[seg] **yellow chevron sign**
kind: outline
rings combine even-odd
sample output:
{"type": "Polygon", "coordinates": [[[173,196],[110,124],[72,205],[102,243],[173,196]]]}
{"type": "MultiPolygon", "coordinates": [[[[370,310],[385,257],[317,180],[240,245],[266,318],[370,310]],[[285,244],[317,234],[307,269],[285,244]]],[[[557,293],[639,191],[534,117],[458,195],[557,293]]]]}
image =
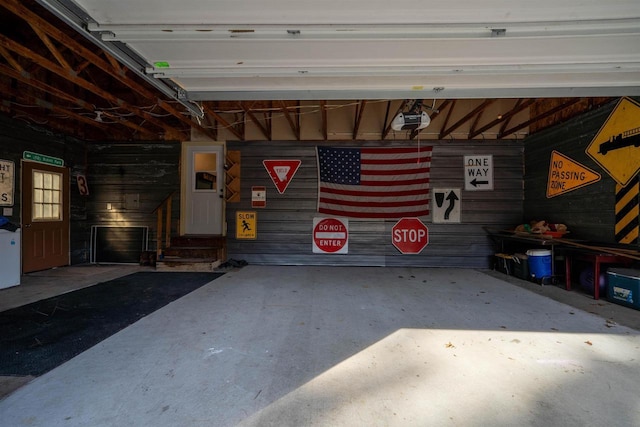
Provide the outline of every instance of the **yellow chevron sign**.
{"type": "Polygon", "coordinates": [[[631,183],[624,187],[616,184],[616,195],[615,214],[616,218],[615,231],[616,242],[626,244],[638,244],[640,225],[640,210],[639,206],[640,198],[640,181],[637,176],[631,183]]]}
{"type": "Polygon", "coordinates": [[[620,185],[626,186],[640,169],[640,104],[629,98],[622,98],[618,103],[590,144],[585,152],[596,162],[620,185]]]}
{"type": "Polygon", "coordinates": [[[552,154],[550,162],[547,189],[547,198],[554,197],[577,189],[601,180],[601,175],[597,173],[564,155],[554,150],[552,154]]]}

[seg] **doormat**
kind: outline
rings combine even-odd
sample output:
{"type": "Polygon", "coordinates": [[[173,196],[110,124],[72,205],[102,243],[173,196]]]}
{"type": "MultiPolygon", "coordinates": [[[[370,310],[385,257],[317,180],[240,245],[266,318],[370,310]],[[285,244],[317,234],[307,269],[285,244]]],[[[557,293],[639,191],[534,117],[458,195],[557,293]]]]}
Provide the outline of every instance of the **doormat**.
{"type": "Polygon", "coordinates": [[[0,313],[0,375],[28,375],[39,376],[72,358],[131,324],[179,298],[197,289],[225,273],[184,272],[139,272],[127,276],[5,311],[0,313]]]}

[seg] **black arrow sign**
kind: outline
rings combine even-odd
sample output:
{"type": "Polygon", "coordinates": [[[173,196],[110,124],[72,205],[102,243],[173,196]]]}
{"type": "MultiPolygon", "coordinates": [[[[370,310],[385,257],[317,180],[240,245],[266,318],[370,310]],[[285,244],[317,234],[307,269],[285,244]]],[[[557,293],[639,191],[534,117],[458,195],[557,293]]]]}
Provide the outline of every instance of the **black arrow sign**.
{"type": "Polygon", "coordinates": [[[488,185],[489,183],[489,181],[478,181],[475,177],[470,183],[475,187],[477,187],[479,185],[488,185]]]}
{"type": "Polygon", "coordinates": [[[449,201],[449,207],[446,209],[444,217],[445,220],[449,220],[449,217],[451,212],[454,208],[455,204],[455,201],[459,199],[455,193],[454,191],[451,191],[447,197],[446,199],[449,201]]]}

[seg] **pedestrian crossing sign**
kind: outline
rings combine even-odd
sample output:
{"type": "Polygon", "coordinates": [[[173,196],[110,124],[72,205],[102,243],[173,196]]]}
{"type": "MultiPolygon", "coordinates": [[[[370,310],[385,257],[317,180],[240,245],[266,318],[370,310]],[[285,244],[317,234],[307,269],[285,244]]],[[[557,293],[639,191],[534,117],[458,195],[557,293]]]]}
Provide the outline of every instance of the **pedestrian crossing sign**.
{"type": "Polygon", "coordinates": [[[236,239],[257,239],[257,211],[236,211],[236,239]]]}

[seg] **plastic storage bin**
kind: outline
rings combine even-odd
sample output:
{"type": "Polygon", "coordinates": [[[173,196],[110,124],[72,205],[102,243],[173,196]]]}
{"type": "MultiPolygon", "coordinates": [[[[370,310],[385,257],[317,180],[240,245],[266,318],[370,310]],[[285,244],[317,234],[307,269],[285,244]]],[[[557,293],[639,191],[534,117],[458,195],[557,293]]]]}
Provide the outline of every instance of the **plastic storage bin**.
{"type": "Polygon", "coordinates": [[[607,272],[608,285],[607,288],[607,299],[612,302],[634,308],[640,311],[640,270],[625,268],[610,268],[607,272]]]}
{"type": "Polygon", "coordinates": [[[517,253],[512,257],[513,263],[513,275],[518,278],[526,280],[529,279],[529,273],[528,256],[525,254],[517,253]]]}

